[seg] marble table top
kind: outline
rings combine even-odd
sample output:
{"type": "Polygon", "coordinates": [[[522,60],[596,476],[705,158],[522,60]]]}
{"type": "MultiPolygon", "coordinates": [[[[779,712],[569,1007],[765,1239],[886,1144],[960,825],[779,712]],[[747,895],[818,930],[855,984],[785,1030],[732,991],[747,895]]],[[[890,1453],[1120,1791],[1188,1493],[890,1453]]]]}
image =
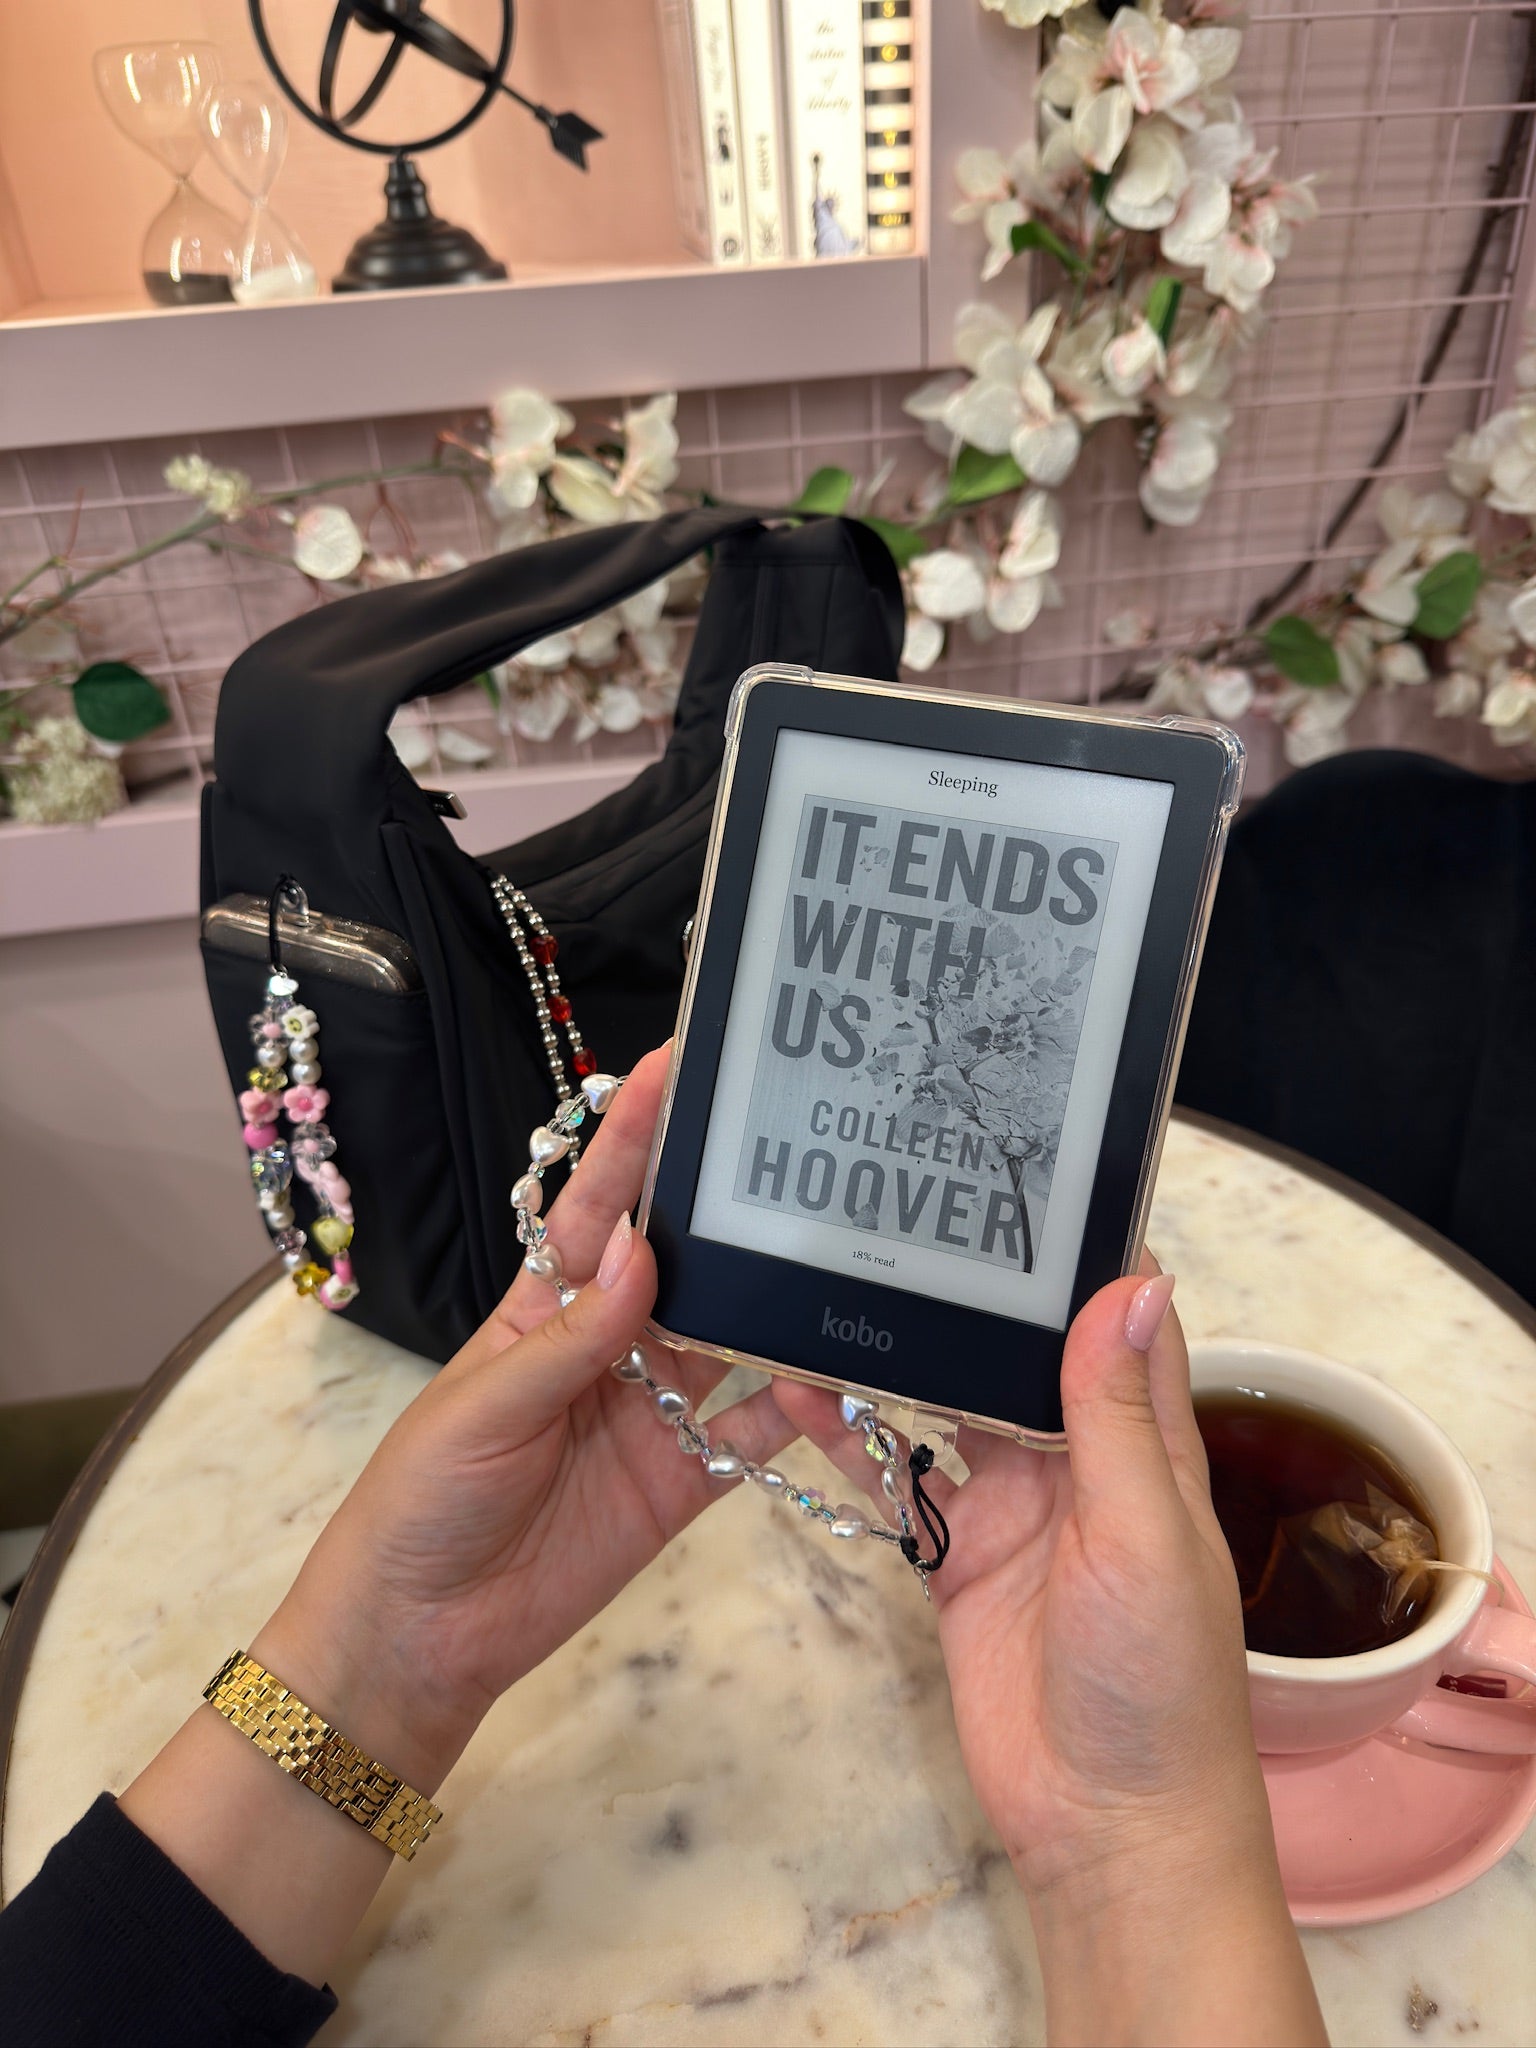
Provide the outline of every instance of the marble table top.
{"type": "MultiPolygon", "coordinates": [[[[395,1868],[334,1981],[342,2008],[321,2038],[337,2044],[1029,2044],[1043,2039],[1042,2000],[1027,1916],[1007,1861],[978,1811],[960,1766],[931,1613],[887,1550],[831,1547],[803,1522],[740,1488],[723,1499],[579,1636],[498,1705],[439,1797],[450,1820],[415,1864],[395,1868]]],[[[20,1701],[0,1845],[0,1888],[10,1897],[101,1787],[120,1790],[187,1714],[210,1670],[265,1617],[374,1444],[429,1372],[423,1363],[273,1287],[258,1297],[175,1386],[104,1486],[48,1603],[20,1701]]],[[[1536,1340],[1477,1287],[1387,1221],[1297,1169],[1177,1120],[1170,1131],[1149,1242],[1179,1278],[1179,1305],[1192,1338],[1242,1334],[1324,1351],[1393,1381],[1461,1443],[1489,1495],[1502,1558],[1536,1595],[1536,1340]]],[[[1303,1937],[1335,2044],[1471,2039],[1486,2048],[1536,2039],[1536,1828],[1501,1864],[1461,1894],[1393,1921],[1303,1937]]],[[[803,1443],[783,1460],[798,1478],[825,1478],[803,1443]]]]}

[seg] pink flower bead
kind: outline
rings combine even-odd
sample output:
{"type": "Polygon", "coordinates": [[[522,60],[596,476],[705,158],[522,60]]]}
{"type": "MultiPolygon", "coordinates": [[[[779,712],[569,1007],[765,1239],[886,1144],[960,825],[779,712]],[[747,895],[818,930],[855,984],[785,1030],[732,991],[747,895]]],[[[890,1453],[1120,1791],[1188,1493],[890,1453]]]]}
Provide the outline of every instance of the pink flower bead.
{"type": "Polygon", "coordinates": [[[267,1040],[275,1040],[283,1038],[284,1034],[282,1026],[278,1021],[268,1021],[262,1025],[260,1033],[261,1037],[267,1040]]]}
{"type": "Polygon", "coordinates": [[[334,1198],[333,1192],[328,1190],[328,1194],[331,1198],[331,1205],[334,1213],[344,1221],[350,1223],[355,1222],[354,1209],[349,1200],[338,1200],[334,1198]]]}
{"type": "Polygon", "coordinates": [[[287,1089],[283,1096],[283,1104],[292,1120],[296,1123],[319,1121],[324,1115],[330,1099],[328,1090],[308,1084],[300,1084],[287,1089]]]}
{"type": "Polygon", "coordinates": [[[317,1183],[320,1170],[319,1162],[308,1152],[295,1151],[292,1155],[294,1169],[300,1178],[312,1185],[317,1183]]]}
{"type": "Polygon", "coordinates": [[[326,1162],[319,1170],[318,1183],[333,1207],[350,1199],[350,1184],[346,1182],[332,1162],[326,1162]]]}
{"type": "Polygon", "coordinates": [[[252,1151],[261,1151],[273,1142],[273,1130],[271,1125],[249,1122],[243,1128],[242,1134],[245,1142],[252,1151]]]}
{"type": "Polygon", "coordinates": [[[238,1105],[246,1123],[272,1123],[278,1116],[278,1102],[274,1095],[263,1089],[251,1088],[242,1092],[238,1098],[238,1105]]]}

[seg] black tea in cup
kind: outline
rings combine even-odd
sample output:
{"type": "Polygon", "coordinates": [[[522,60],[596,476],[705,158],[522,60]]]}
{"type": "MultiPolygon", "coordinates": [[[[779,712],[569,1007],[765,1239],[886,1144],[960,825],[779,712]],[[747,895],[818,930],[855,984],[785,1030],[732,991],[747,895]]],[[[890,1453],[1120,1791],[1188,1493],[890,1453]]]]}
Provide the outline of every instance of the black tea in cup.
{"type": "Polygon", "coordinates": [[[1406,1477],[1379,1451],[1329,1416],[1265,1395],[1236,1391],[1197,1398],[1195,1413],[1210,1465],[1213,1504],[1237,1570],[1248,1650],[1288,1657],[1334,1657],[1373,1651],[1410,1633],[1423,1613],[1433,1588],[1438,1542],[1427,1510],[1406,1477]]]}

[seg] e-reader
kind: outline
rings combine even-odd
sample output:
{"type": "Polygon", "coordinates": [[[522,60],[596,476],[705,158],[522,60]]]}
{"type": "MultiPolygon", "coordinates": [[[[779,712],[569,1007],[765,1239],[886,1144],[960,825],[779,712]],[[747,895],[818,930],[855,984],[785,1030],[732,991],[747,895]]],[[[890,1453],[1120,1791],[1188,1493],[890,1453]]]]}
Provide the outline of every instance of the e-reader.
{"type": "Polygon", "coordinates": [[[1060,1435],[1060,1361],[1068,1322],[1093,1291],[1136,1266],[1223,843],[1241,791],[1242,749],[1230,731],[1203,722],[960,696],[763,666],[738,682],[667,1086],[640,1215],[660,1272],[652,1332],[664,1341],[1029,1439],[1060,1435]]]}

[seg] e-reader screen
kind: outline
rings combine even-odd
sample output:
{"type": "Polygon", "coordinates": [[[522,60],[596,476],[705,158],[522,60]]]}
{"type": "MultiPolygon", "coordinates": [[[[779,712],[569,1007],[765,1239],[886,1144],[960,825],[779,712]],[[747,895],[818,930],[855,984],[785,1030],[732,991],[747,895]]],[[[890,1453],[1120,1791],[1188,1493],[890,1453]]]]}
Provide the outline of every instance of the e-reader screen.
{"type": "Polygon", "coordinates": [[[1112,1086],[1174,787],[1169,783],[785,729],[777,739],[689,1230],[695,1236],[1059,1330],[1065,1328],[1112,1086]]]}

